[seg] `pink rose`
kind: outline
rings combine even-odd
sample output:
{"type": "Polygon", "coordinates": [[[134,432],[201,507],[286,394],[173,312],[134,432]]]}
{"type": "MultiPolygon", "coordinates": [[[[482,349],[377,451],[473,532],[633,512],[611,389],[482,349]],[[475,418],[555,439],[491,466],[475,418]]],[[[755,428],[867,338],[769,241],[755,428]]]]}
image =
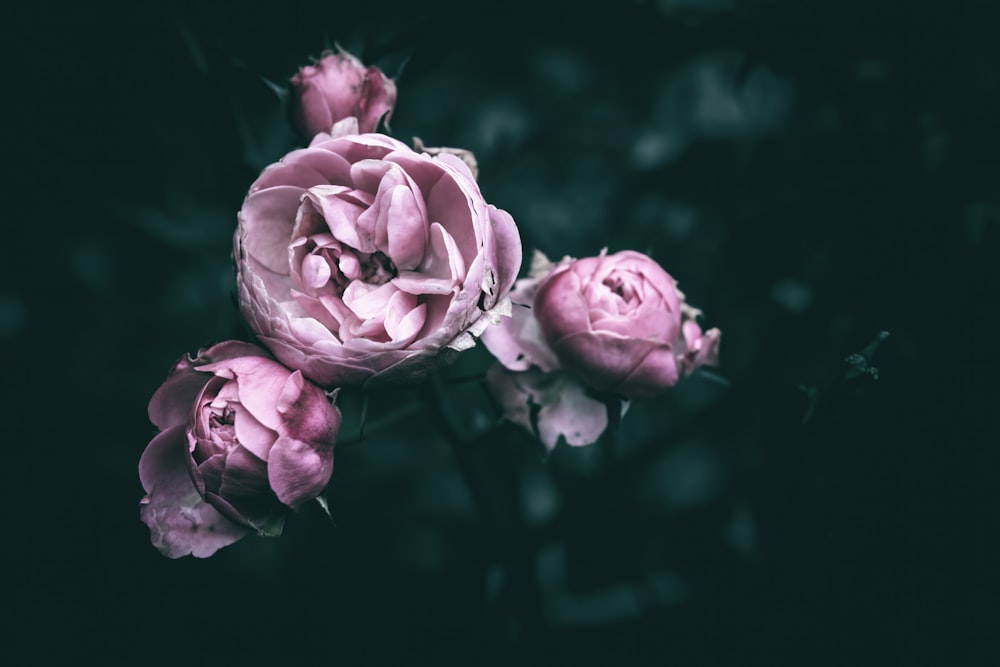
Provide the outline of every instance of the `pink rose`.
{"type": "Polygon", "coordinates": [[[240,307],[251,328],[278,359],[323,386],[358,384],[374,379],[417,379],[475,343],[473,337],[510,310],[507,294],[520,267],[521,251],[519,234],[510,214],[486,204],[467,165],[451,154],[428,155],[415,152],[402,143],[381,134],[356,134],[356,121],[348,118],[336,127],[335,136],[320,134],[308,148],[294,151],[264,171],[251,188],[241,210],[235,239],[240,307]]]}
{"type": "Polygon", "coordinates": [[[316,64],[303,67],[291,80],[293,91],[293,111],[296,124],[306,137],[311,138],[322,132],[330,132],[334,124],[348,117],[355,117],[362,132],[373,132],[384,115],[387,127],[396,99],[396,88],[394,82],[374,66],[366,68],[356,57],[344,51],[336,53],[327,53],[316,64]]]}
{"type": "Polygon", "coordinates": [[[197,358],[181,357],[149,403],[149,417],[161,431],[148,445],[139,462],[140,479],[147,495],[141,501],[141,517],[150,529],[152,542],[166,556],[175,558],[190,554],[203,558],[253,532],[268,535],[280,534],[286,512],[320,495],[332,475],[334,445],[340,425],[340,414],[321,389],[274,361],[263,349],[245,342],[229,341],[199,351],[197,358]]]}
{"type": "Polygon", "coordinates": [[[716,328],[703,333],[695,319],[699,312],[686,304],[673,279],[655,261],[637,252],[627,251],[572,261],[569,257],[554,265],[537,252],[530,276],[517,282],[509,297],[515,304],[512,318],[483,333],[482,341],[500,363],[489,372],[488,381],[508,418],[536,432],[549,447],[554,447],[561,434],[570,445],[594,443],[607,426],[605,404],[587,394],[585,388],[628,399],[655,396],[703,364],[713,364],[717,361],[720,333],[716,328]],[[530,422],[528,404],[538,407],[535,424],[530,422]]]}

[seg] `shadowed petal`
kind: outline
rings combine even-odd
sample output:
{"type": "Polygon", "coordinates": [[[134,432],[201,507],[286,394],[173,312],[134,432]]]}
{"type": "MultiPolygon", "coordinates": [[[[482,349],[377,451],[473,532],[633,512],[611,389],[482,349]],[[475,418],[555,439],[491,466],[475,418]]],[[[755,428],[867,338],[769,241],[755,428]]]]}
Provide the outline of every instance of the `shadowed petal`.
{"type": "Polygon", "coordinates": [[[487,383],[490,391],[501,405],[504,418],[520,425],[538,436],[549,451],[556,446],[561,435],[569,445],[578,446],[590,444],[596,441],[608,426],[606,405],[587,396],[584,387],[569,374],[561,372],[543,373],[535,369],[522,372],[512,372],[495,363],[487,372],[487,383]],[[533,422],[531,414],[534,407],[538,414],[533,422]]]}
{"type": "Polygon", "coordinates": [[[188,446],[183,427],[172,427],[162,432],[149,443],[140,460],[139,467],[140,478],[147,495],[140,501],[140,517],[149,528],[153,545],[167,557],[178,558],[189,554],[201,558],[211,556],[219,549],[235,542],[250,533],[248,529],[227,519],[202,499],[191,480],[186,462],[188,446]]]}

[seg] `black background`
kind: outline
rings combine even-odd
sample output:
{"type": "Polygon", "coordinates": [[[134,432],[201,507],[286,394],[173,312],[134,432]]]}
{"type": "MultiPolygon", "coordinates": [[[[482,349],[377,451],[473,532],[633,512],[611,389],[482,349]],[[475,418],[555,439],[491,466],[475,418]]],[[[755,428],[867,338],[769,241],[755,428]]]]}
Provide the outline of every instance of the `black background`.
{"type": "MultiPolygon", "coordinates": [[[[3,270],[0,309],[5,394],[4,519],[6,651],[30,665],[88,658],[99,663],[475,664],[934,665],[987,665],[997,642],[997,453],[994,330],[1000,233],[1000,67],[990,3],[794,2],[666,0],[556,7],[517,0],[501,4],[319,3],[291,0],[280,3],[33,4],[5,18],[3,270]],[[387,394],[371,407],[384,426],[339,455],[330,495],[334,525],[315,507],[293,516],[279,540],[247,539],[207,560],[166,560],[155,551],[138,516],[137,458],[154,432],[144,406],[176,356],[211,342],[246,335],[231,301],[230,239],[241,200],[258,170],[298,144],[267,81],[279,84],[334,41],[396,76],[400,92],[391,133],[476,151],[486,200],[512,212],[527,248],[556,256],[635,248],[656,256],[724,336],[719,377],[698,374],[658,399],[631,407],[614,452],[560,447],[546,462],[528,437],[508,428],[466,445],[498,512],[489,524],[478,515],[448,446],[425,414],[384,421],[416,399],[409,389],[387,394]],[[884,332],[890,335],[865,362],[878,368],[878,380],[845,362],[884,332]]],[[[447,411],[460,425],[486,409],[474,383],[456,390],[447,411]]],[[[477,351],[454,372],[486,363],[477,351]]]]}

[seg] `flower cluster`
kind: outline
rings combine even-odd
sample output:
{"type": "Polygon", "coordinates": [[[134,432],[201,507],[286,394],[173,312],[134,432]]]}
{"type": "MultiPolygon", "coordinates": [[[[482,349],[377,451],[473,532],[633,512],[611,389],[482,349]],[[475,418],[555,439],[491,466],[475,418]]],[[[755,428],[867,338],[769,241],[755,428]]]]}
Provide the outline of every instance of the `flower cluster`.
{"type": "Polygon", "coordinates": [[[474,159],[469,151],[409,146],[381,132],[396,105],[396,85],[389,77],[342,51],[301,69],[291,80],[294,120],[309,142],[264,170],[249,189],[238,216],[234,242],[239,309],[261,345],[229,340],[180,358],[149,404],[149,418],[160,430],[140,457],[139,474],[145,493],[140,510],[154,544],[164,555],[205,557],[249,534],[278,535],[288,512],[321,495],[331,478],[341,414],[335,404],[339,389],[358,385],[368,392],[382,385],[422,381],[480,340],[496,359],[485,380],[505,418],[534,432],[546,446],[593,444],[609,425],[608,409],[624,409],[627,400],[656,395],[701,365],[717,362],[719,330],[702,331],[671,276],[649,257],[632,251],[553,263],[537,252],[528,277],[517,280],[522,258],[520,234],[510,214],[487,203],[477,185],[474,159]]]}

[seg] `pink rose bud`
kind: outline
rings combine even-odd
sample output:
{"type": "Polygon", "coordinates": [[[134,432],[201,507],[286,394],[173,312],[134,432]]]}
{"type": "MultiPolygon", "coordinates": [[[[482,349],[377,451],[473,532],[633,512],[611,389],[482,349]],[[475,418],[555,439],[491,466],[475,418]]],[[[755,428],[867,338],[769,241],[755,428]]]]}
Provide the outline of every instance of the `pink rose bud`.
{"type": "Polygon", "coordinates": [[[706,341],[697,325],[682,328],[682,323],[691,319],[695,312],[682,307],[684,297],[677,289],[675,281],[661,266],[642,253],[628,251],[576,260],[558,267],[542,282],[535,297],[533,310],[546,342],[564,366],[576,372],[591,387],[630,398],[650,397],[676,384],[679,378],[703,363],[716,363],[719,332],[713,329],[706,341]]]}
{"type": "Polygon", "coordinates": [[[530,276],[517,281],[509,296],[514,304],[512,317],[485,331],[481,339],[498,361],[486,378],[507,419],[535,432],[550,449],[562,438],[570,445],[585,445],[596,441],[608,425],[606,406],[587,392],[588,388],[628,399],[653,396],[669,387],[701,365],[717,362],[720,333],[716,328],[704,333],[694,320],[699,312],[686,304],[673,279],[651,258],[636,252],[628,251],[577,260],[565,258],[555,266],[540,253],[536,253],[530,276]]]}
{"type": "Polygon", "coordinates": [[[475,344],[474,337],[511,310],[507,295],[521,264],[521,244],[512,216],[486,203],[468,166],[453,154],[421,154],[385,134],[357,134],[355,119],[340,121],[332,134],[319,134],[308,148],[294,151],[263,171],[244,200],[234,241],[240,307],[250,327],[279,360],[322,386],[417,380],[475,344]]]}
{"type": "Polygon", "coordinates": [[[306,137],[311,138],[322,132],[329,132],[336,123],[348,117],[357,118],[360,133],[374,132],[384,115],[387,127],[396,99],[396,84],[375,66],[366,68],[356,57],[344,51],[336,53],[327,53],[317,63],[303,67],[291,80],[293,91],[293,111],[296,124],[306,137]]]}
{"type": "Polygon", "coordinates": [[[141,500],[141,518],[150,530],[152,543],[165,555],[174,559],[189,554],[203,558],[253,532],[265,535],[280,535],[286,512],[320,495],[332,475],[334,446],[340,425],[340,414],[321,389],[274,361],[264,350],[248,343],[229,341],[199,351],[197,358],[181,357],[149,403],[149,417],[161,431],[148,445],[139,462],[140,479],[147,495],[141,500]]]}

